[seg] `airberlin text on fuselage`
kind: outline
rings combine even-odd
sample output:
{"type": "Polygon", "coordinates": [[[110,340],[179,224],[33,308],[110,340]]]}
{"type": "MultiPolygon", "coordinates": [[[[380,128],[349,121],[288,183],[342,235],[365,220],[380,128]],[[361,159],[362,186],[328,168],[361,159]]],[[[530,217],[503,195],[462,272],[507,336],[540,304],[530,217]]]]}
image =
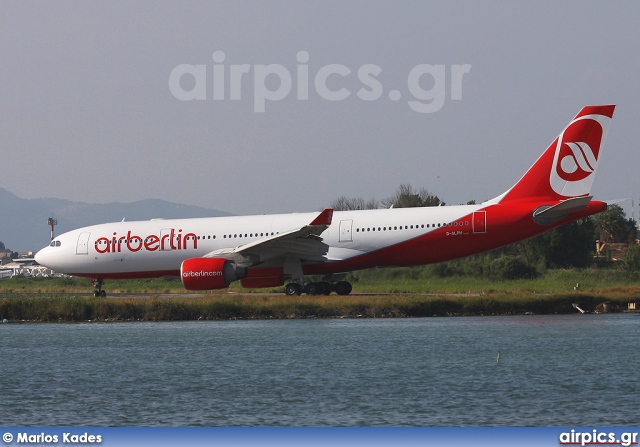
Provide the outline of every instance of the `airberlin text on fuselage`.
{"type": "Polygon", "coordinates": [[[201,270],[199,271],[189,271],[182,273],[183,278],[184,277],[199,277],[210,276],[214,277],[219,276],[223,276],[223,272],[221,271],[207,271],[201,270]]]}
{"type": "Polygon", "coordinates": [[[143,238],[133,234],[128,230],[126,235],[118,237],[116,231],[111,238],[103,237],[98,238],[95,243],[95,252],[102,253],[121,252],[125,250],[132,252],[136,252],[144,249],[148,251],[183,250],[188,249],[188,241],[193,241],[193,249],[197,249],[198,240],[194,233],[188,233],[183,235],[181,228],[176,234],[174,229],[160,236],[153,234],[147,236],[143,238]]]}

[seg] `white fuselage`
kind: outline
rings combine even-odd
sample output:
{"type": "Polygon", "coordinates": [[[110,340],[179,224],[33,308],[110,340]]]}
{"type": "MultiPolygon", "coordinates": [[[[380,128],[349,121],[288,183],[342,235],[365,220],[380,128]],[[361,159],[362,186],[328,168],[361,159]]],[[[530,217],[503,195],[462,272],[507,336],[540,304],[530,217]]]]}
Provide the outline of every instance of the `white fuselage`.
{"type": "MultiPolygon", "coordinates": [[[[38,262],[51,268],[58,272],[81,275],[109,276],[123,274],[148,273],[152,276],[175,274],[179,271],[181,262],[188,258],[204,256],[217,250],[233,248],[304,226],[312,220],[318,213],[263,215],[248,216],[118,222],[89,226],[60,235],[37,254],[38,262]]],[[[419,237],[454,223],[450,231],[474,232],[473,223],[469,216],[480,209],[480,205],[351,211],[334,212],[332,224],[321,234],[323,242],[329,246],[324,262],[340,261],[369,253],[419,237]],[[458,223],[465,215],[469,218],[458,223]]],[[[382,259],[374,265],[385,265],[382,259]]]]}

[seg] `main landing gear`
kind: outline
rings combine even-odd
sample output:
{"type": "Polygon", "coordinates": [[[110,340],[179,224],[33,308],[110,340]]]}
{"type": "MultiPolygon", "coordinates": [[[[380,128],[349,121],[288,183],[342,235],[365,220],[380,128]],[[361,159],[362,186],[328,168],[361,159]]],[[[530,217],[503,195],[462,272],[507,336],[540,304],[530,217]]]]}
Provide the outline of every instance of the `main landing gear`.
{"type": "Polygon", "coordinates": [[[92,283],[94,286],[94,296],[97,297],[106,297],[106,291],[102,290],[102,285],[104,284],[104,280],[101,278],[92,278],[92,283]]]}
{"type": "Polygon", "coordinates": [[[334,284],[327,281],[323,281],[321,282],[313,282],[307,283],[303,288],[302,284],[295,282],[287,284],[285,288],[285,293],[287,296],[300,295],[304,292],[309,295],[329,295],[334,291],[339,295],[349,295],[352,290],[352,284],[346,281],[340,281],[334,284]]]}

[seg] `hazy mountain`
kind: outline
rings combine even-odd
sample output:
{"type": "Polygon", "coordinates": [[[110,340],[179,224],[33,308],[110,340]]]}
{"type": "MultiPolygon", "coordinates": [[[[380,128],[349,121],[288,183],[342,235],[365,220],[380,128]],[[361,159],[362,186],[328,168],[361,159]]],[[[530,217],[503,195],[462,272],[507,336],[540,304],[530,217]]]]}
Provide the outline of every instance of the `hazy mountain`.
{"type": "Polygon", "coordinates": [[[30,199],[22,199],[0,187],[0,239],[8,249],[15,251],[35,251],[48,244],[50,237],[50,227],[46,224],[49,217],[57,218],[58,224],[55,229],[55,235],[80,227],[101,223],[118,221],[148,220],[154,218],[168,218],[211,217],[231,215],[222,211],[174,203],[156,199],[148,199],[130,203],[91,204],[54,198],[30,199]]]}

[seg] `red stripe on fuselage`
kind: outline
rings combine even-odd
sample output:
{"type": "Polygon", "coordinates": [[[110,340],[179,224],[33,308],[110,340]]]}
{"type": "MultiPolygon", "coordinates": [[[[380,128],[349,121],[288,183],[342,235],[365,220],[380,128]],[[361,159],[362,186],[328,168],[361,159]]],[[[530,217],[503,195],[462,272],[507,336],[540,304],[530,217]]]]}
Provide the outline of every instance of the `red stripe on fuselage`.
{"type": "MultiPolygon", "coordinates": [[[[540,201],[528,202],[512,203],[505,205],[495,204],[481,210],[486,212],[486,233],[464,232],[464,228],[446,226],[410,240],[398,244],[342,261],[304,266],[304,274],[325,274],[352,271],[374,267],[393,266],[416,266],[452,260],[496,249],[534,236],[559,226],[605,210],[607,204],[593,200],[585,210],[576,213],[551,225],[545,226],[535,223],[532,216],[535,209],[542,205],[540,201]]],[[[469,214],[459,220],[471,219],[469,214]]]]}

